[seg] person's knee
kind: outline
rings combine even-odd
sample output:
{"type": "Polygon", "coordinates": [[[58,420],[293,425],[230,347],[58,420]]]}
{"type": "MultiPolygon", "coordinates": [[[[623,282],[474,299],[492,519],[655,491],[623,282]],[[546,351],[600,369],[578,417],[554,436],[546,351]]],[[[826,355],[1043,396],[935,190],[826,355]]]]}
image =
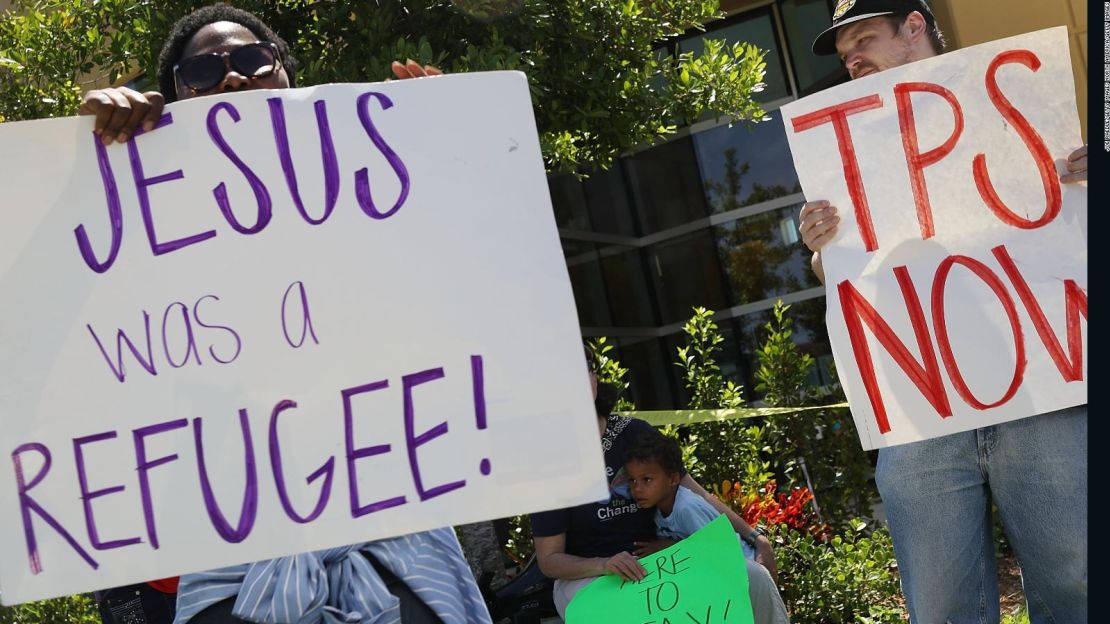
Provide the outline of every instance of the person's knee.
{"type": "Polygon", "coordinates": [[[777,586],[767,569],[752,560],[745,559],[748,578],[748,591],[756,624],[789,624],[788,616],[777,586]]]}

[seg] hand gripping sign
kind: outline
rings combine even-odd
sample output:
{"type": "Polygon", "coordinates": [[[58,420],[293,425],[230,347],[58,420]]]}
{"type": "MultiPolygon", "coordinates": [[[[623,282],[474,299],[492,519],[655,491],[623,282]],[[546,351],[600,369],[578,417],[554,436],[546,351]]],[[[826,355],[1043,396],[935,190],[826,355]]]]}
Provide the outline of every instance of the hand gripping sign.
{"type": "Polygon", "coordinates": [[[672,546],[640,559],[648,574],[639,581],[626,581],[615,575],[600,577],[579,591],[567,607],[566,624],[750,624],[754,622],[745,560],[736,534],[726,516],[722,515],[693,534],[672,546]]]}
{"type": "Polygon", "coordinates": [[[945,54],[853,81],[784,106],[783,117],[799,179],[808,200],[829,200],[842,217],[836,237],[822,251],[827,290],[827,323],[838,373],[846,391],[865,450],[946,435],[1086,403],[1087,238],[1085,185],[1061,185],[1062,160],[1083,143],[1074,98],[1066,28],[1055,28],[945,54]]]}
{"type": "Polygon", "coordinates": [[[10,603],[106,587],[486,519],[579,504],[605,495],[604,472],[571,289],[555,226],[525,77],[512,71],[376,84],[336,85],[192,99],[168,106],[158,128],[121,145],[100,146],[88,117],[0,125],[0,188],[4,189],[0,250],[0,447],[0,524],[3,600],[10,603]]]}

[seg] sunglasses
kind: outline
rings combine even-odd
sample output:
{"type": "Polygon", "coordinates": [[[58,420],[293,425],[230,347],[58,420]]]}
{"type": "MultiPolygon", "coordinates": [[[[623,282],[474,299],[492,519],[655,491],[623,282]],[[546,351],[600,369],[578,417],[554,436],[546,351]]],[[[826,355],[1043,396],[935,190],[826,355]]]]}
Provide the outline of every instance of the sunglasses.
{"type": "Polygon", "coordinates": [[[246,44],[227,52],[201,54],[183,59],[174,66],[174,72],[184,85],[194,92],[208,91],[220,84],[231,69],[250,80],[253,80],[270,76],[282,67],[277,47],[273,42],[264,41],[246,44]]]}

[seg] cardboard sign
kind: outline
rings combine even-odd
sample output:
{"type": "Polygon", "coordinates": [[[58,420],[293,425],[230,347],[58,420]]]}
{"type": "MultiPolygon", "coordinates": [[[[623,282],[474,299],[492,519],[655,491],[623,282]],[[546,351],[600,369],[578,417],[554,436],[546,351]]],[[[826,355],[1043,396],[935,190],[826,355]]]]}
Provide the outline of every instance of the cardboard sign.
{"type": "Polygon", "coordinates": [[[827,290],[827,323],[838,373],[846,391],[865,450],[918,441],[1044,413],[1086,402],[1087,234],[1087,190],[1085,184],[1060,184],[1065,158],[1083,143],[1075,105],[1066,28],[1061,27],[980,45],[873,74],[784,106],[782,116],[806,199],[831,201],[841,219],[837,235],[822,251],[827,290]]]}
{"type": "Polygon", "coordinates": [[[0,585],[7,603],[79,592],[475,521],[580,504],[606,495],[603,465],[572,292],[552,213],[525,76],[516,72],[495,72],[373,84],[341,85],[196,98],[168,106],[159,128],[121,145],[99,146],[91,116],[0,125],[0,188],[4,188],[0,251],[0,445],[6,458],[0,469],[0,585]]]}
{"type": "Polygon", "coordinates": [[[735,533],[726,516],[721,515],[691,536],[668,548],[640,559],[649,574],[639,582],[628,582],[615,575],[600,577],[578,592],[566,608],[566,624],[750,624],[754,622],[748,587],[746,564],[735,533]]]}

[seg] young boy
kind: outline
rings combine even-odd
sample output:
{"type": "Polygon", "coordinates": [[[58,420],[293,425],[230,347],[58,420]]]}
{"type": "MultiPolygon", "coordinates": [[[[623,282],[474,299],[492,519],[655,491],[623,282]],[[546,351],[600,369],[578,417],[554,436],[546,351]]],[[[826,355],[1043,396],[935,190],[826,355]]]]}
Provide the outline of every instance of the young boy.
{"type": "MultiPolygon", "coordinates": [[[[707,501],[679,483],[683,469],[681,451],[677,441],[653,430],[639,436],[627,450],[624,457],[624,470],[632,497],[640,508],[656,508],[655,522],[658,536],[680,540],[686,538],[716,518],[720,514],[707,501]]],[[[744,556],[754,561],[756,551],[750,543],[738,535],[744,556]]]]}

